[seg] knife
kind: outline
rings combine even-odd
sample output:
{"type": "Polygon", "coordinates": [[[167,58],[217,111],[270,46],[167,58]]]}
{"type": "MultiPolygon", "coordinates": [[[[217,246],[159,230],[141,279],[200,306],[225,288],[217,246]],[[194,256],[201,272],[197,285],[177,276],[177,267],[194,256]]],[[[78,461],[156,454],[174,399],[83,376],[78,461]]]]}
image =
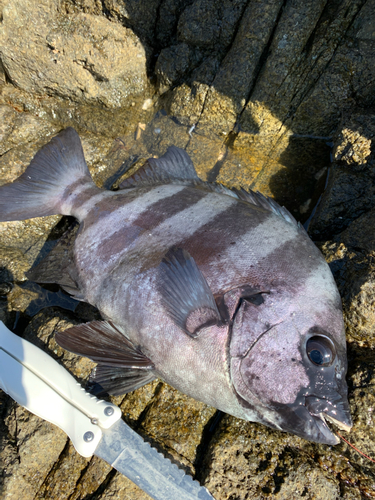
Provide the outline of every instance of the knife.
{"type": "Polygon", "coordinates": [[[0,387],[19,404],[38,416],[58,426],[70,437],[77,452],[86,458],[96,455],[103,459],[136,484],[155,500],[215,500],[208,491],[147,443],[121,419],[121,411],[119,407],[108,402],[100,400],[85,391],[69,372],[46,353],[29,342],[13,334],[0,320],[0,387]]]}

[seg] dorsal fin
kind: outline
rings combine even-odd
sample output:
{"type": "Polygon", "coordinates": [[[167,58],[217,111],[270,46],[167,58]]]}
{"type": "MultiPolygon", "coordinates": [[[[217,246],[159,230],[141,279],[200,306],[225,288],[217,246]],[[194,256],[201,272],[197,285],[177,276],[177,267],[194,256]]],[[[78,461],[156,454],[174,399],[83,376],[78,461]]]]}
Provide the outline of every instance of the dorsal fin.
{"type": "Polygon", "coordinates": [[[261,207],[266,210],[270,211],[281,217],[286,221],[296,226],[301,230],[304,230],[303,226],[298,222],[295,219],[289,211],[285,207],[281,207],[276,201],[271,198],[265,196],[259,192],[255,192],[251,190],[248,191],[242,188],[239,189],[235,188],[230,189],[221,184],[216,184],[200,181],[196,183],[197,187],[234,197],[240,200],[253,205],[261,207]]]}
{"type": "Polygon", "coordinates": [[[190,183],[193,184],[199,180],[193,164],[188,154],[184,150],[174,146],[170,146],[164,155],[159,158],[151,158],[139,169],[130,177],[124,180],[120,185],[120,189],[131,187],[137,187],[178,182],[190,183]]]}
{"type": "Polygon", "coordinates": [[[242,189],[231,189],[219,184],[205,182],[199,179],[192,162],[186,151],[175,146],[171,146],[164,155],[157,159],[153,158],[148,159],[146,163],[131,176],[120,184],[120,189],[132,187],[139,187],[152,185],[173,183],[191,185],[208,190],[231,196],[246,202],[263,208],[276,214],[288,222],[293,224],[300,229],[303,228],[295,219],[285,207],[281,207],[278,203],[271,198],[265,196],[258,192],[242,189]]]}
{"type": "Polygon", "coordinates": [[[239,199],[255,205],[260,206],[265,209],[271,211],[277,215],[281,217],[288,222],[293,224],[299,228],[302,227],[295,219],[289,211],[285,207],[281,207],[274,199],[265,196],[259,192],[247,191],[242,188],[239,190],[235,190],[236,193],[239,199]]]}

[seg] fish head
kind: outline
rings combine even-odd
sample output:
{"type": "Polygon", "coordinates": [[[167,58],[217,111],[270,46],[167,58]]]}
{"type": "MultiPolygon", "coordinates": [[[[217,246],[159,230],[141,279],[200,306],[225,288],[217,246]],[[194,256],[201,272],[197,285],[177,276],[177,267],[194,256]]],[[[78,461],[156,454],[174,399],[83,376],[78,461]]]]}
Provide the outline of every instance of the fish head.
{"type": "Polygon", "coordinates": [[[338,293],[333,296],[313,296],[298,300],[292,295],[279,290],[271,290],[266,293],[260,293],[257,300],[240,299],[233,318],[230,346],[230,368],[232,384],[238,399],[250,419],[280,430],[293,433],[310,441],[328,444],[336,444],[340,441],[327,425],[327,420],[334,423],[343,430],[350,430],[352,425],[347,396],[347,387],[345,377],[347,369],[346,344],[340,299],[338,293]]]}

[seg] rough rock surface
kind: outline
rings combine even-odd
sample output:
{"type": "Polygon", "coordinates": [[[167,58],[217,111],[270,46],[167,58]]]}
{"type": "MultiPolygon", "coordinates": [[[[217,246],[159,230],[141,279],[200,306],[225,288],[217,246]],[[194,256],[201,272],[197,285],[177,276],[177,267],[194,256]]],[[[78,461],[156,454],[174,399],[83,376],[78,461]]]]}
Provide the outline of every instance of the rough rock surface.
{"type": "Polygon", "coordinates": [[[62,15],[59,11],[60,2],[48,0],[40,2],[27,1],[20,3],[16,1],[5,3],[2,14],[2,27],[0,37],[1,50],[0,55],[5,72],[12,83],[23,90],[35,94],[56,96],[92,103],[101,103],[108,107],[120,107],[123,102],[144,93],[147,87],[147,79],[145,63],[145,51],[140,41],[132,31],[120,25],[111,23],[103,17],[82,13],[71,16],[62,15]],[[27,25],[27,37],[23,36],[27,25]]]}
{"type": "MultiPolygon", "coordinates": [[[[349,396],[354,424],[352,432],[347,437],[360,449],[375,459],[374,407],[375,339],[375,242],[374,235],[375,213],[375,0],[42,0],[0,0],[0,184],[12,181],[22,173],[38,149],[62,128],[72,124],[80,133],[89,167],[97,184],[109,188],[139,167],[149,156],[163,154],[171,143],[188,150],[201,178],[238,187],[258,189],[283,204],[304,223],[322,196],[308,231],[327,257],[341,293],[347,330],[349,370],[349,396]]],[[[157,380],[141,389],[113,401],[121,407],[125,420],[157,448],[208,487],[217,500],[275,499],[359,499],[375,497],[374,466],[343,442],[335,447],[321,446],[222,414],[183,395],[157,380]]],[[[31,499],[104,500],[114,498],[146,500],[147,495],[101,460],[80,458],[63,432],[20,408],[0,390],[0,497],[8,500],[31,499]]],[[[94,307],[72,300],[56,289],[45,289],[26,281],[25,272],[49,251],[73,220],[57,216],[0,224],[0,319],[16,332],[46,350],[84,383],[93,363],[63,351],[54,341],[54,332],[99,317],[94,307]]]]}

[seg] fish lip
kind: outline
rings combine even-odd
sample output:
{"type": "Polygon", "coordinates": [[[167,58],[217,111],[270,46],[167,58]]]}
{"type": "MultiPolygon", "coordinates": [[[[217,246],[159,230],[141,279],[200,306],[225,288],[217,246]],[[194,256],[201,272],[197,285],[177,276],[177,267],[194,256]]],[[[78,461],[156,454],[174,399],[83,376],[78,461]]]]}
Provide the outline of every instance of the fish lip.
{"type": "Polygon", "coordinates": [[[348,432],[352,429],[353,424],[352,423],[348,424],[337,419],[336,419],[330,415],[322,412],[320,415],[321,419],[324,419],[327,424],[327,420],[331,423],[335,425],[341,430],[348,432]]]}
{"type": "Polygon", "coordinates": [[[315,425],[316,432],[315,436],[309,436],[308,440],[309,439],[318,443],[330,445],[336,445],[341,441],[338,437],[329,427],[323,413],[317,414],[312,414],[309,412],[315,425]]]}
{"type": "Polygon", "coordinates": [[[313,395],[305,397],[305,406],[323,436],[331,442],[326,444],[336,444],[340,441],[336,434],[331,430],[327,423],[333,424],[340,429],[349,432],[353,425],[350,413],[348,401],[336,392],[336,394],[332,393],[330,399],[321,398],[313,395]]]}
{"type": "Polygon", "coordinates": [[[326,444],[337,445],[340,441],[339,437],[332,431],[327,424],[327,420],[338,427],[342,430],[349,432],[353,425],[348,425],[336,419],[325,413],[322,412],[318,415],[313,415],[320,430],[329,443],[326,444]]]}
{"type": "Polygon", "coordinates": [[[349,432],[352,427],[352,423],[350,419],[350,414],[348,417],[348,423],[337,419],[328,414],[327,412],[322,411],[318,413],[309,412],[311,416],[314,420],[317,427],[320,435],[317,441],[323,443],[331,445],[337,445],[340,441],[339,437],[331,429],[328,424],[328,422],[336,426],[341,430],[349,432]]]}

